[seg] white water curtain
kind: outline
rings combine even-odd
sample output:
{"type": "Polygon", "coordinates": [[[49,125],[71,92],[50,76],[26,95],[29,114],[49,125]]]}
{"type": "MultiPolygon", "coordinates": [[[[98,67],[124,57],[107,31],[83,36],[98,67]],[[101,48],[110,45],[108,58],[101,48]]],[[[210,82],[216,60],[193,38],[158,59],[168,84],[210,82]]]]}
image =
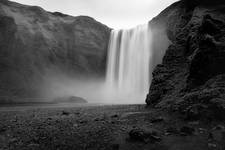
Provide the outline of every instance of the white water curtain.
{"type": "Polygon", "coordinates": [[[106,77],[106,88],[108,89],[109,95],[114,96],[114,98],[124,99],[128,98],[135,101],[135,99],[144,98],[148,92],[150,81],[150,71],[151,49],[151,32],[149,27],[146,23],[146,25],[142,25],[132,29],[126,30],[115,30],[111,31],[111,34],[108,52],[107,72],[106,77]]]}

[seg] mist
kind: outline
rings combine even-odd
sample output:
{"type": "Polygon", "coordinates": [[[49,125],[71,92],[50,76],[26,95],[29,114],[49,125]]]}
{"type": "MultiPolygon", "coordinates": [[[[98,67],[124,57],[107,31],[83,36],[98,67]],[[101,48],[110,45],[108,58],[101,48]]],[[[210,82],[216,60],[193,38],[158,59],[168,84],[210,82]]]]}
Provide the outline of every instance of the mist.
{"type": "Polygon", "coordinates": [[[87,103],[93,103],[112,104],[140,104],[144,103],[144,97],[139,97],[141,96],[132,97],[135,96],[131,93],[128,93],[115,91],[108,87],[107,82],[106,84],[105,78],[89,78],[91,77],[83,78],[79,78],[73,77],[63,74],[55,74],[53,72],[51,76],[46,76],[45,78],[45,82],[41,89],[45,89],[42,92],[42,97],[45,97],[47,101],[52,101],[55,99],[65,97],[69,97],[74,96],[83,98],[89,102],[87,103]]]}
{"type": "MultiPolygon", "coordinates": [[[[52,70],[48,74],[44,76],[44,84],[41,89],[42,91],[43,97],[47,97],[50,101],[56,98],[74,96],[80,97],[86,99],[90,103],[97,103],[120,104],[141,104],[145,102],[145,99],[149,89],[149,86],[145,86],[141,94],[135,92],[128,89],[130,85],[126,86],[122,86],[119,90],[111,87],[107,81],[106,77],[107,73],[101,78],[93,77],[80,77],[73,75],[67,74],[60,72],[56,72],[52,70]]],[[[155,27],[150,27],[151,32],[148,32],[152,38],[148,43],[150,43],[150,47],[147,47],[150,52],[149,63],[148,68],[149,66],[149,79],[142,82],[150,82],[146,85],[150,85],[152,78],[152,73],[154,69],[157,65],[161,63],[166,50],[170,43],[169,39],[167,37],[166,32],[164,27],[157,27],[153,26],[155,27]]],[[[139,53],[135,48],[133,53],[139,53]]],[[[137,90],[137,87],[132,88],[137,90]]],[[[141,38],[140,36],[135,38],[141,38]]],[[[124,74],[126,79],[126,74],[124,74]]],[[[129,45],[129,39],[128,42],[129,45]]],[[[109,54],[109,49],[108,52],[109,54]]],[[[109,55],[108,58],[109,60],[109,55]]]]}
{"type": "Polygon", "coordinates": [[[95,78],[85,77],[81,78],[76,76],[72,77],[73,76],[63,73],[58,73],[60,72],[55,73],[55,71],[50,72],[50,70],[47,76],[46,74],[44,78],[44,83],[42,87],[42,92],[41,92],[43,97],[47,97],[49,100],[53,100],[56,98],[66,97],[75,96],[80,97],[85,99],[89,102],[94,103],[98,102],[99,103],[103,101],[101,100],[100,100],[102,92],[102,87],[104,84],[104,79],[102,78],[95,78]]]}

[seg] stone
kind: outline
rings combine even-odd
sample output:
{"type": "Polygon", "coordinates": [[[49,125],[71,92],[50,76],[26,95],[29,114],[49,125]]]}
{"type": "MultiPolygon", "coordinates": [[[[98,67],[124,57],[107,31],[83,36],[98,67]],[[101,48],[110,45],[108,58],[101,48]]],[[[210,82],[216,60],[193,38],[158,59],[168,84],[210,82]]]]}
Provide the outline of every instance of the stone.
{"type": "Polygon", "coordinates": [[[168,127],[165,131],[165,133],[170,134],[179,134],[179,132],[177,128],[173,127],[168,127]]]}
{"type": "Polygon", "coordinates": [[[0,133],[7,131],[7,127],[3,126],[0,126],[0,133]]]}
{"type": "Polygon", "coordinates": [[[82,120],[78,122],[81,124],[85,124],[89,122],[86,120],[82,120]]]}
{"type": "Polygon", "coordinates": [[[120,116],[116,114],[114,115],[112,115],[111,118],[118,118],[120,116]]]}
{"type": "Polygon", "coordinates": [[[88,103],[88,101],[80,97],[74,96],[66,96],[62,97],[58,97],[54,99],[53,98],[53,102],[58,103],[88,103]]]}
{"type": "Polygon", "coordinates": [[[135,141],[146,142],[144,143],[150,142],[155,143],[153,142],[158,142],[162,139],[159,136],[159,132],[153,129],[146,130],[141,128],[135,128],[129,131],[129,133],[130,139],[135,141]]]}
{"type": "Polygon", "coordinates": [[[193,122],[188,122],[189,125],[199,125],[199,121],[191,121],[193,122]]]}
{"type": "Polygon", "coordinates": [[[202,134],[207,132],[207,130],[203,128],[199,128],[199,133],[201,133],[202,134]]]}
{"type": "Polygon", "coordinates": [[[95,118],[94,121],[96,121],[96,122],[101,120],[99,119],[101,118],[95,118]]]}
{"type": "Polygon", "coordinates": [[[66,116],[70,115],[70,113],[66,111],[62,111],[62,114],[60,115],[66,116]]]}
{"type": "Polygon", "coordinates": [[[158,117],[150,119],[151,124],[152,123],[157,123],[165,121],[164,120],[164,118],[160,116],[161,117],[158,117]]]}
{"type": "Polygon", "coordinates": [[[180,128],[180,133],[183,135],[193,135],[193,134],[195,131],[195,129],[189,126],[184,126],[180,128]]]}
{"type": "Polygon", "coordinates": [[[208,143],[208,147],[211,148],[216,148],[218,146],[216,144],[212,143],[208,143]]]}
{"type": "Polygon", "coordinates": [[[225,130],[225,127],[222,125],[218,125],[216,126],[211,130],[225,130]]]}

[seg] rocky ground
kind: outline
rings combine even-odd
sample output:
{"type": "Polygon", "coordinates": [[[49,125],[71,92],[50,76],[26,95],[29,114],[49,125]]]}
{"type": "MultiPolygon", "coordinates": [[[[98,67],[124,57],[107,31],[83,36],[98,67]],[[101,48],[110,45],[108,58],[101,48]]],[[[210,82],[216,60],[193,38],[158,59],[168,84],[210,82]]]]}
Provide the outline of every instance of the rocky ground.
{"type": "Polygon", "coordinates": [[[225,123],[207,120],[200,120],[190,121],[182,115],[163,110],[152,108],[146,108],[145,105],[104,105],[92,106],[84,104],[79,106],[46,106],[36,106],[0,107],[0,150],[74,150],[99,150],[103,149],[108,150],[150,150],[204,150],[221,150],[225,149],[225,143],[223,142],[225,138],[225,123]]]}

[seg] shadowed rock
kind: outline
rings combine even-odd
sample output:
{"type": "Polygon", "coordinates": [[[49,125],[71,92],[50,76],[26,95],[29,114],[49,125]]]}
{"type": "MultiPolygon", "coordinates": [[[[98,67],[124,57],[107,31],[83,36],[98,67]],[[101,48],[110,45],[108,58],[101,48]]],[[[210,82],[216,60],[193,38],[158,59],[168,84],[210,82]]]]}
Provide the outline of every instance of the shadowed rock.
{"type": "Polygon", "coordinates": [[[219,114],[224,114],[224,101],[225,97],[224,93],[225,89],[225,68],[224,70],[225,62],[225,12],[221,10],[225,8],[225,2],[221,0],[211,1],[193,0],[187,1],[183,0],[175,3],[166,9],[159,15],[151,21],[151,24],[160,26],[164,25],[166,28],[168,37],[172,43],[167,50],[162,63],[156,67],[153,73],[153,78],[149,92],[146,99],[146,103],[149,105],[172,109],[173,110],[177,110],[183,114],[186,114],[186,118],[191,119],[225,119],[219,114]]]}

